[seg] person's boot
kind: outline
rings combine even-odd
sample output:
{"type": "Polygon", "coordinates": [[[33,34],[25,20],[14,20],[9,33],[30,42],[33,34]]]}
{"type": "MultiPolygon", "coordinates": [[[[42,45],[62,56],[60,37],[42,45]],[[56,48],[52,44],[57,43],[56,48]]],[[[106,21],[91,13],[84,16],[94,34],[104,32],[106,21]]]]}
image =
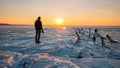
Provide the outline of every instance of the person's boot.
{"type": "Polygon", "coordinates": [[[37,43],[42,43],[39,41],[37,41],[37,43]]]}

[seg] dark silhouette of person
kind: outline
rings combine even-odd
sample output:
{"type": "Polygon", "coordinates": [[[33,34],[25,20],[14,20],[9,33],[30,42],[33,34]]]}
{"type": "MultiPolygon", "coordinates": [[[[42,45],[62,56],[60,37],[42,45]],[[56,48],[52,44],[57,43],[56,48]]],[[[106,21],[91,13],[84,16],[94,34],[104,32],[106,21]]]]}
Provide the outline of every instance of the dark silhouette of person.
{"type": "Polygon", "coordinates": [[[109,41],[109,42],[114,43],[119,43],[119,42],[114,40],[108,35],[106,35],[106,36],[109,41]]]}
{"type": "Polygon", "coordinates": [[[98,32],[98,29],[95,29],[94,32],[93,38],[92,38],[95,43],[96,39],[96,38],[101,37],[98,32]]]}
{"type": "Polygon", "coordinates": [[[79,43],[80,41],[80,37],[78,33],[79,32],[75,32],[76,42],[74,43],[79,43]]]}
{"type": "Polygon", "coordinates": [[[42,26],[41,17],[38,17],[36,21],[35,20],[35,25],[34,23],[36,33],[35,38],[35,43],[41,43],[40,39],[41,33],[41,32],[44,33],[43,27],[42,26]]]}
{"type": "Polygon", "coordinates": [[[91,28],[89,28],[89,38],[91,38],[91,28]]]}

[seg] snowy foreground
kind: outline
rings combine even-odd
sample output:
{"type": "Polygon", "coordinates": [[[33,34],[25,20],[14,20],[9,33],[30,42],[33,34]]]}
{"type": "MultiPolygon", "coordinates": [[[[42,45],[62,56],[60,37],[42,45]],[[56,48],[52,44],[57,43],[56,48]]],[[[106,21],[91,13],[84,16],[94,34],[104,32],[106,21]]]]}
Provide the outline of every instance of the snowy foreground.
{"type": "MultiPolygon", "coordinates": [[[[41,42],[43,42],[39,44],[35,44],[34,38],[35,34],[34,27],[32,26],[0,26],[0,68],[120,68],[120,43],[109,43],[109,41],[105,40],[106,44],[105,46],[102,46],[99,39],[98,39],[96,43],[93,43],[91,39],[88,35],[88,27],[84,27],[85,33],[83,34],[79,34],[80,36],[80,43],[75,43],[75,37],[74,35],[75,31],[78,31],[78,28],[82,28],[80,27],[66,27],[66,30],[62,29],[62,27],[57,28],[59,27],[45,26],[44,29],[45,33],[41,35],[41,42]]],[[[115,40],[120,41],[120,28],[118,27],[91,27],[93,33],[94,28],[98,28],[99,32],[104,36],[107,34],[108,34],[115,40]]]]}

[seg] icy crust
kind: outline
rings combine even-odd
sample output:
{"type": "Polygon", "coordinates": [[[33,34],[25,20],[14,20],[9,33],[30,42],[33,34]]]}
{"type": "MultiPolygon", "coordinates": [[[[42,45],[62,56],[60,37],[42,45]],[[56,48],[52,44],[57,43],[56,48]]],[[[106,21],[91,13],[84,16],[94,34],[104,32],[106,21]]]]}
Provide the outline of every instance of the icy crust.
{"type": "MultiPolygon", "coordinates": [[[[9,26],[9,29],[2,28],[0,31],[1,35],[0,36],[0,68],[119,68],[120,66],[120,43],[110,43],[107,41],[105,46],[102,46],[99,40],[97,43],[93,43],[89,37],[87,32],[83,35],[84,34],[79,34],[80,36],[80,43],[75,43],[74,32],[75,28],[78,28],[76,27],[70,27],[65,30],[58,29],[55,27],[45,27],[45,34],[42,34],[41,36],[42,40],[41,38],[42,43],[38,44],[35,44],[34,41],[34,34],[35,36],[34,28],[30,27],[14,27],[10,28],[9,26]],[[5,31],[1,31],[6,29],[6,33],[5,31]]],[[[109,34],[119,41],[120,33],[119,31],[118,33],[119,28],[114,28],[110,30],[107,28],[101,28],[103,29],[98,29],[101,30],[103,33],[103,35],[107,33],[109,34]],[[114,35],[116,36],[118,37],[114,37],[114,35]]]]}
{"type": "Polygon", "coordinates": [[[17,63],[21,60],[20,59],[22,56],[20,53],[12,52],[1,50],[0,51],[0,68],[13,68],[15,66],[13,65],[17,63]]]}
{"type": "Polygon", "coordinates": [[[22,60],[21,60],[17,66],[18,67],[23,68],[21,67],[25,68],[23,67],[30,68],[36,68],[34,67],[39,68],[58,68],[62,67],[62,68],[66,67],[70,68],[68,67],[75,68],[79,68],[77,65],[70,61],[63,58],[58,57],[50,56],[46,53],[42,53],[44,54],[34,54],[30,56],[26,55],[24,55],[22,60]]]}
{"type": "Polygon", "coordinates": [[[72,59],[71,61],[73,62],[81,68],[119,68],[120,66],[120,60],[111,59],[107,58],[84,58],[80,59],[79,60],[77,59],[72,59]]]}
{"type": "MultiPolygon", "coordinates": [[[[119,68],[120,65],[119,54],[116,58],[116,55],[111,55],[115,53],[112,52],[107,48],[99,46],[93,46],[93,49],[88,47],[84,47],[83,45],[83,48],[79,49],[78,46],[74,47],[66,45],[62,45],[64,46],[58,46],[54,48],[54,50],[48,47],[48,48],[45,49],[43,48],[47,46],[43,46],[39,48],[37,46],[37,48],[42,50],[42,48],[44,52],[38,53],[37,52],[38,51],[36,48],[36,52],[35,52],[33,53],[31,49],[31,54],[22,54],[17,52],[1,51],[0,50],[1,54],[0,52],[1,60],[1,67],[12,68],[66,68],[64,67],[69,68],[119,68]],[[79,58],[79,56],[81,53],[81,58],[79,58]]],[[[34,52],[34,47],[33,50],[34,52]]]]}

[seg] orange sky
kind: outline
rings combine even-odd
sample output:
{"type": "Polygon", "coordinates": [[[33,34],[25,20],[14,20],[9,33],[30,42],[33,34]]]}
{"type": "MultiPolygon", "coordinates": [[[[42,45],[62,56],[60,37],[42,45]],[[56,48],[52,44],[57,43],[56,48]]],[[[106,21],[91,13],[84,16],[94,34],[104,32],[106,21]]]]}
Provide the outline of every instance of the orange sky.
{"type": "Polygon", "coordinates": [[[92,26],[120,26],[120,8],[119,3],[120,5],[120,0],[0,0],[0,23],[17,24],[24,24],[33,25],[35,21],[38,16],[41,16],[43,24],[44,25],[56,25],[56,18],[62,18],[63,24],[64,25],[75,25],[92,26]]]}

